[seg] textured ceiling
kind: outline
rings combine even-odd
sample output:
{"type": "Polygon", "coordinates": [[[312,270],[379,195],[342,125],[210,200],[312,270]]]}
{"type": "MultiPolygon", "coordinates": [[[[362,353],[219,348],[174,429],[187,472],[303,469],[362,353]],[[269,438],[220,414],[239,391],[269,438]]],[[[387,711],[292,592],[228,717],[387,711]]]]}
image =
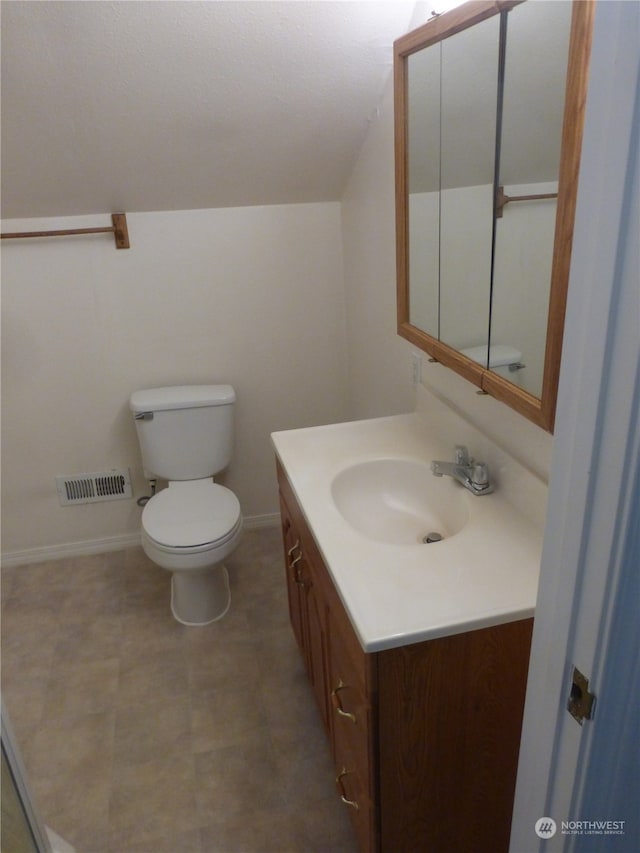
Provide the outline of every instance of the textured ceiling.
{"type": "Polygon", "coordinates": [[[115,2],[4,0],[1,4],[2,38],[2,216],[8,218],[69,215],[106,211],[166,210],[333,200],[339,199],[392,69],[392,41],[409,29],[416,2],[371,2],[207,0],[115,2]]]}

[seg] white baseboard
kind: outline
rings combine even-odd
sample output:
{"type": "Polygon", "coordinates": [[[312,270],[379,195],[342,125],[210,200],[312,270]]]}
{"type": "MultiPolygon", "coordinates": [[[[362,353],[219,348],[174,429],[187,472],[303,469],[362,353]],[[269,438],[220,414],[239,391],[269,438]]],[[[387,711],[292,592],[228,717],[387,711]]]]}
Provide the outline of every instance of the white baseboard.
{"type": "Polygon", "coordinates": [[[131,533],[91,540],[85,540],[48,546],[44,546],[10,552],[2,552],[2,566],[7,567],[47,561],[95,554],[119,550],[129,547],[140,545],[140,533],[131,533]]]}
{"type": "MultiPolygon", "coordinates": [[[[141,541],[139,532],[89,540],[85,540],[49,546],[44,546],[16,551],[2,553],[2,567],[9,567],[60,559],[97,554],[120,550],[129,547],[139,546],[141,541]]],[[[244,518],[244,529],[248,530],[274,527],[280,524],[280,513],[272,513],[244,518]]]]}
{"type": "Polygon", "coordinates": [[[51,845],[52,853],[76,853],[76,848],[70,845],[49,827],[45,825],[45,829],[51,845]]]}
{"type": "Polygon", "coordinates": [[[244,528],[248,530],[280,526],[281,522],[280,513],[271,513],[256,516],[246,517],[244,519],[244,528]]]}

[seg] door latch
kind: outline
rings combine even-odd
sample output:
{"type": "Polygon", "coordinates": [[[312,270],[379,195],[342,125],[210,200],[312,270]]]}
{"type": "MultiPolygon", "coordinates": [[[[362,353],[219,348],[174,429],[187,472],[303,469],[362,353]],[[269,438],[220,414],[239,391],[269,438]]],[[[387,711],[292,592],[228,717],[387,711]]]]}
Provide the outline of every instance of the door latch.
{"type": "Polygon", "coordinates": [[[581,726],[585,719],[592,719],[595,709],[595,705],[596,699],[595,695],[589,692],[589,683],[585,676],[574,666],[571,689],[567,705],[567,710],[581,726]]]}

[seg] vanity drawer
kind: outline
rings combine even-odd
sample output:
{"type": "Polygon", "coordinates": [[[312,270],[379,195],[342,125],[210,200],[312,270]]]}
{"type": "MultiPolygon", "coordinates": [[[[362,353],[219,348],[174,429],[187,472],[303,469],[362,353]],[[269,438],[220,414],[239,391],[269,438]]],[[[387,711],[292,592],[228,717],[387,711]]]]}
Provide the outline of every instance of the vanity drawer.
{"type": "Polygon", "coordinates": [[[343,606],[334,590],[329,613],[330,672],[332,680],[336,678],[331,685],[332,689],[337,685],[340,679],[351,688],[357,689],[364,696],[370,695],[373,686],[372,655],[367,655],[362,648],[343,606]]]}
{"type": "Polygon", "coordinates": [[[369,764],[371,724],[371,707],[366,686],[366,670],[358,659],[358,655],[353,655],[345,644],[331,613],[329,624],[329,688],[330,712],[332,719],[331,727],[334,734],[334,750],[337,754],[339,737],[343,745],[347,743],[359,766],[364,766],[369,764]]]}
{"type": "Polygon", "coordinates": [[[375,853],[377,846],[376,818],[374,802],[371,796],[369,781],[366,775],[358,769],[349,752],[337,755],[336,768],[336,784],[337,792],[348,812],[356,833],[360,850],[364,853],[375,853]]]}

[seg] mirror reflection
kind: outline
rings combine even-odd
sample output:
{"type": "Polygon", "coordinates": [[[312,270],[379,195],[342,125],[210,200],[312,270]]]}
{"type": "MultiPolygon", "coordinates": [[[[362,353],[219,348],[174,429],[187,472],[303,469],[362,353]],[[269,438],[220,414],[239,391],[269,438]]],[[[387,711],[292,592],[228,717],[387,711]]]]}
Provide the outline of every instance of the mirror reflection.
{"type": "Polygon", "coordinates": [[[520,360],[514,360],[510,378],[536,396],[541,397],[555,227],[566,73],[572,6],[569,2],[541,3],[526,2],[512,9],[508,15],[500,153],[499,194],[511,200],[497,210],[490,341],[514,344],[520,354],[520,360]]]}
{"type": "Polygon", "coordinates": [[[410,323],[458,349],[488,341],[496,118],[496,84],[498,71],[499,19],[493,18],[410,56],[408,60],[408,187],[410,311],[410,323]]]}
{"type": "Polygon", "coordinates": [[[408,201],[409,253],[410,305],[409,310],[411,323],[439,339],[440,230],[439,222],[440,154],[440,43],[431,49],[420,51],[409,57],[408,118],[408,176],[409,196],[408,201]]]}
{"type": "Polygon", "coordinates": [[[562,315],[552,317],[551,283],[556,274],[558,288],[567,287],[558,270],[568,271],[572,219],[566,223],[568,237],[558,244],[556,216],[558,192],[565,210],[572,213],[576,184],[562,184],[561,174],[577,173],[582,116],[579,104],[580,87],[586,88],[588,49],[588,15],[582,24],[571,0],[559,0],[553,3],[516,0],[499,5],[488,3],[467,4],[399,40],[396,49],[397,76],[398,210],[398,296],[400,333],[481,387],[550,428],[554,417],[558,348],[548,335],[548,328],[562,328],[562,315]],[[576,87],[565,105],[571,29],[585,26],[573,49],[576,87]],[[563,143],[565,106],[574,124],[563,143]],[[518,391],[515,403],[509,397],[510,386],[518,391]],[[489,384],[487,370],[501,380],[489,384]],[[570,154],[562,162],[563,144],[570,154]]]}
{"type": "Polygon", "coordinates": [[[440,340],[459,350],[487,342],[489,331],[495,154],[500,18],[495,16],[440,43],[442,51],[441,123],[442,127],[440,202],[440,340]]]}

